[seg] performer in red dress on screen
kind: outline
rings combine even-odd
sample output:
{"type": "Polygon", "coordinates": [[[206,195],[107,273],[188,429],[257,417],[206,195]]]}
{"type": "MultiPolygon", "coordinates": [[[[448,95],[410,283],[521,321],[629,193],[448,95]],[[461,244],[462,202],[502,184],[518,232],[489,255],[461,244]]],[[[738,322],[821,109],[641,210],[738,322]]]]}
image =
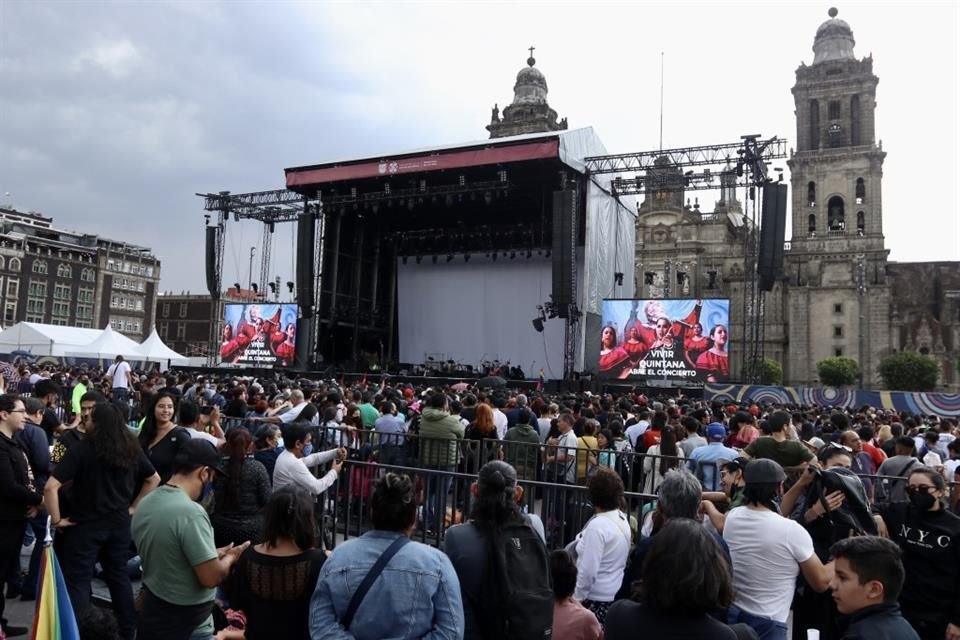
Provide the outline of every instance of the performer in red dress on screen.
{"type": "Polygon", "coordinates": [[[629,359],[627,352],[617,345],[616,329],[609,325],[603,327],[601,334],[601,347],[599,363],[599,369],[601,373],[610,374],[619,376],[622,372],[617,369],[622,368],[629,373],[629,367],[623,367],[627,363],[629,359]]]}
{"type": "Polygon", "coordinates": [[[727,328],[721,324],[717,324],[712,328],[710,335],[713,345],[709,350],[702,353],[696,361],[696,370],[706,373],[706,382],[716,382],[728,380],[729,372],[729,359],[725,347],[728,337],[727,328]]]}
{"type": "Polygon", "coordinates": [[[277,332],[271,338],[271,346],[279,361],[279,366],[289,366],[295,360],[295,348],[296,326],[294,323],[289,323],[284,332],[277,332]]]}
{"type": "Polygon", "coordinates": [[[711,345],[710,341],[707,337],[702,335],[703,329],[701,323],[697,322],[692,325],[689,334],[684,341],[684,348],[686,352],[687,359],[692,363],[696,362],[700,354],[709,349],[711,345]]]}

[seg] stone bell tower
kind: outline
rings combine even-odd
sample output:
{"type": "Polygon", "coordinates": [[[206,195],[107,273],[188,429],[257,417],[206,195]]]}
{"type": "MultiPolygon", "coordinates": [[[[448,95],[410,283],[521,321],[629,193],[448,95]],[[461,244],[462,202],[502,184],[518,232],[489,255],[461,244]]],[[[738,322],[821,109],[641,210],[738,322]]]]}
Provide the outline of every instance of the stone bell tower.
{"type": "Polygon", "coordinates": [[[527,60],[527,66],[518,73],[514,89],[514,98],[512,103],[504,108],[502,118],[496,104],[493,108],[490,123],[486,128],[490,133],[490,139],[524,134],[547,132],[567,129],[566,117],[558,122],[556,111],[550,107],[547,101],[547,85],[545,77],[535,66],[536,61],[533,55],[534,47],[530,47],[530,56],[527,60]]]}

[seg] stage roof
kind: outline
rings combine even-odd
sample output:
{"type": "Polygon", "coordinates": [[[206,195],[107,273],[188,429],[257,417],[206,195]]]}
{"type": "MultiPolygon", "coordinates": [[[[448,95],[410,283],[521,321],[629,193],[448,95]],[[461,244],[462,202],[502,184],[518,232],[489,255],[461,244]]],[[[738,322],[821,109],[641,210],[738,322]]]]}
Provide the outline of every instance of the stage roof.
{"type": "Polygon", "coordinates": [[[319,164],[285,169],[287,188],[294,191],[307,191],[326,184],[367,179],[384,178],[430,172],[535,160],[556,160],[579,172],[584,172],[584,157],[606,154],[606,150],[591,127],[579,129],[523,135],[442,146],[383,155],[328,162],[319,164]]]}

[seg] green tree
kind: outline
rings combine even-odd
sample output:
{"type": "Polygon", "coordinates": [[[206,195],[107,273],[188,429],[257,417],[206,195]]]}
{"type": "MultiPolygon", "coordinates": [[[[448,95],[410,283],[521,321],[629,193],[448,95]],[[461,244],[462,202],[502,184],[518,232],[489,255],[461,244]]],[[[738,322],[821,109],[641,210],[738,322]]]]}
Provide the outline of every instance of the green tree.
{"type": "Polygon", "coordinates": [[[816,364],[818,376],[821,384],[831,387],[841,387],[854,385],[858,381],[860,374],[859,364],[853,359],[846,357],[831,357],[820,361],[816,364]]]}
{"type": "Polygon", "coordinates": [[[878,370],[886,388],[899,391],[925,392],[935,390],[939,372],[937,364],[930,358],[921,354],[910,352],[899,352],[887,356],[881,360],[878,370]]]}
{"type": "Polygon", "coordinates": [[[766,385],[781,385],[783,382],[783,369],[780,363],[770,358],[764,358],[761,364],[760,383],[766,385]]]}

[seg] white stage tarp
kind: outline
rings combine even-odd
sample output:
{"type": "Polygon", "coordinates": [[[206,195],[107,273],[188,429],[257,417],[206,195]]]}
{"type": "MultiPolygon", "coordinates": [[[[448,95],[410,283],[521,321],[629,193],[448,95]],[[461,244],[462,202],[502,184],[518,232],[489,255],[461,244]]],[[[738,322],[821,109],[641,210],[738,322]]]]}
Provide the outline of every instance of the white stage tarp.
{"type": "Polygon", "coordinates": [[[142,359],[140,344],[115,331],[108,325],[95,340],[88,344],[78,348],[71,348],[66,355],[70,357],[80,358],[113,359],[118,355],[122,355],[126,360],[137,361],[142,359]]]}
{"type": "Polygon", "coordinates": [[[161,370],[165,370],[168,365],[189,365],[189,359],[169,348],[160,337],[154,327],[151,332],[150,336],[139,345],[140,355],[141,359],[145,361],[159,363],[161,366],[161,370]]]}

